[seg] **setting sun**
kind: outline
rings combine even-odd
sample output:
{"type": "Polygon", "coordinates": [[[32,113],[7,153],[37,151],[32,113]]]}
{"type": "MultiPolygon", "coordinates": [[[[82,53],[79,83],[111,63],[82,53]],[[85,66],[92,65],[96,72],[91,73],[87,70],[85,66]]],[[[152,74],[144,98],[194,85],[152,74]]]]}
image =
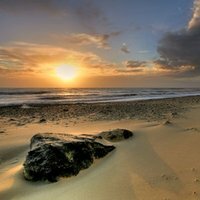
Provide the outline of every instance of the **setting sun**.
{"type": "Polygon", "coordinates": [[[77,75],[77,71],[75,67],[74,66],[64,65],[60,65],[62,66],[58,66],[56,69],[56,74],[60,79],[65,80],[70,80],[74,79],[77,75]]]}

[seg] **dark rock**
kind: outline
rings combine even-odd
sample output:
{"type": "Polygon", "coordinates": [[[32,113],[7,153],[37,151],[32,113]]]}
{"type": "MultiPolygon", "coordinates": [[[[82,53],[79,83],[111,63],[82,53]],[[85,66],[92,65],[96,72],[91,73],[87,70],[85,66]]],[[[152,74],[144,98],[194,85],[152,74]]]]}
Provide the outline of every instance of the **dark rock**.
{"type": "Polygon", "coordinates": [[[107,146],[97,142],[95,137],[86,135],[78,136],[71,135],[67,134],[56,134],[47,133],[43,134],[37,134],[32,137],[30,147],[31,149],[28,154],[25,161],[24,166],[24,175],[25,179],[33,181],[43,180],[47,180],[51,182],[57,181],[58,177],[69,177],[78,174],[80,170],[88,168],[92,164],[95,159],[102,158],[110,152],[116,147],[112,146],[107,146]]]}
{"type": "Polygon", "coordinates": [[[43,118],[39,120],[39,123],[45,123],[46,121],[47,120],[43,118]]]}
{"type": "Polygon", "coordinates": [[[100,135],[96,135],[86,134],[81,134],[82,137],[86,136],[84,137],[91,137],[95,139],[102,139],[104,138],[100,135]]]}
{"type": "Polygon", "coordinates": [[[24,126],[26,124],[24,123],[18,123],[15,125],[20,126],[24,126]]]}
{"type": "Polygon", "coordinates": [[[0,134],[5,133],[5,132],[6,131],[0,130],[0,134]]]}
{"type": "Polygon", "coordinates": [[[171,125],[173,123],[168,120],[164,122],[163,125],[171,125]]]}
{"type": "Polygon", "coordinates": [[[171,115],[173,116],[177,116],[179,114],[176,112],[172,112],[171,115]]]}
{"type": "Polygon", "coordinates": [[[106,131],[99,134],[101,136],[105,139],[112,142],[116,142],[124,140],[129,138],[133,136],[133,132],[130,131],[125,129],[114,129],[116,130],[106,131]]]}

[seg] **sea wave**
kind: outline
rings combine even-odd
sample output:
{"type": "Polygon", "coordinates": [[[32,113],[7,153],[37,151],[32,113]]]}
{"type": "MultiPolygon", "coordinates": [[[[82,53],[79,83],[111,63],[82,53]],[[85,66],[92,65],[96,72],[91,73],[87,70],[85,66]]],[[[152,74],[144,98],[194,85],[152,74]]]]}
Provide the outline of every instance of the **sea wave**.
{"type": "Polygon", "coordinates": [[[163,88],[165,89],[157,88],[124,88],[92,89],[67,89],[63,88],[54,89],[56,88],[50,89],[16,89],[0,89],[0,106],[18,105],[31,104],[42,104],[77,103],[84,103],[107,102],[126,101],[143,100],[150,99],[169,98],[185,96],[189,96],[200,95],[200,88],[163,88]]]}
{"type": "Polygon", "coordinates": [[[49,91],[0,91],[0,95],[34,95],[47,94],[52,92],[49,91]]]}

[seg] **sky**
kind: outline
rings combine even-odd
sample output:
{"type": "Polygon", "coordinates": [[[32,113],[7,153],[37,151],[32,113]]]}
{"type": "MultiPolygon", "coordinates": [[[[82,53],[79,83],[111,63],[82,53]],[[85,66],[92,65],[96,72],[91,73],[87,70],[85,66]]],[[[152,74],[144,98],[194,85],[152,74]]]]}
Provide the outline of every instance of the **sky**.
{"type": "Polygon", "coordinates": [[[0,87],[200,87],[200,0],[114,0],[0,0],[0,87]],[[72,79],[67,80],[63,80],[60,75],[56,73],[59,68],[64,66],[73,68],[76,74],[72,79]]]}

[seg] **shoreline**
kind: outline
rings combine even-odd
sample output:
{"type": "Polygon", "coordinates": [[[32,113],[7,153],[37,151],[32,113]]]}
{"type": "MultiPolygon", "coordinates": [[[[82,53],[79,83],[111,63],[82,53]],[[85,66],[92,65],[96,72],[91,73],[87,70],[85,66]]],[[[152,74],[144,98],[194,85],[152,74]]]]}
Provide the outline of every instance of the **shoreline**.
{"type": "Polygon", "coordinates": [[[193,96],[200,95],[200,88],[139,88],[114,88],[116,89],[111,88],[91,89],[90,88],[84,89],[78,88],[80,89],[70,89],[59,88],[55,89],[20,89],[0,90],[0,106],[4,107],[5,106],[10,106],[15,105],[13,106],[21,105],[26,104],[24,105],[53,104],[67,104],[86,103],[92,104],[97,103],[102,103],[109,102],[107,103],[118,102],[125,102],[143,100],[172,98],[188,96],[193,96]]]}
{"type": "Polygon", "coordinates": [[[4,107],[0,107],[0,117],[6,121],[11,123],[18,122],[24,124],[42,121],[45,122],[49,121],[54,122],[58,122],[64,120],[69,120],[78,121],[82,118],[89,121],[106,120],[134,119],[148,120],[153,121],[166,119],[166,115],[170,115],[170,113],[177,116],[183,112],[188,109],[189,106],[193,106],[200,103],[200,96],[188,96],[186,97],[181,97],[161,99],[155,99],[134,101],[124,102],[115,102],[95,103],[89,104],[85,103],[67,104],[46,104],[28,105],[31,107],[14,106],[4,107]],[[23,119],[26,118],[26,120],[23,119]]]}
{"type": "Polygon", "coordinates": [[[24,103],[14,104],[6,105],[0,104],[0,110],[1,108],[12,107],[22,107],[24,105],[32,107],[44,106],[48,106],[65,105],[79,105],[90,104],[88,105],[95,104],[104,104],[121,103],[137,102],[144,101],[149,101],[171,99],[181,98],[198,97],[200,96],[200,94],[193,94],[189,95],[183,95],[171,97],[160,97],[150,98],[150,97],[134,99],[126,100],[120,100],[120,99],[109,101],[108,99],[106,102],[106,100],[90,102],[62,102],[42,103],[24,103]]]}

